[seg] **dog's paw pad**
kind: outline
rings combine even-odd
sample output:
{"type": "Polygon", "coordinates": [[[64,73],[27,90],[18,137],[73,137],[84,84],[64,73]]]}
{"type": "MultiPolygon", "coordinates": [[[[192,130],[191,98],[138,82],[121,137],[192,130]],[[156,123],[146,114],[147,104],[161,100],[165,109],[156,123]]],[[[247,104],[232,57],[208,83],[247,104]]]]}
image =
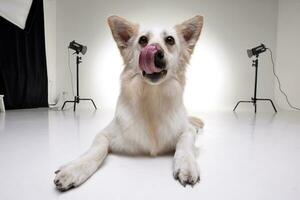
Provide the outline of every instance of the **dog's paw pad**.
{"type": "Polygon", "coordinates": [[[87,168],[83,167],[84,166],[82,163],[78,162],[73,162],[60,168],[59,170],[55,171],[56,176],[54,180],[54,183],[57,189],[61,191],[65,191],[74,187],[76,187],[78,186],[85,181],[88,177],[87,168]]]}
{"type": "Polygon", "coordinates": [[[95,162],[88,162],[80,160],[76,160],[78,161],[73,161],[61,167],[56,171],[55,172],[56,176],[54,180],[54,184],[55,184],[57,189],[61,191],[65,191],[74,187],[76,187],[80,185],[88,179],[92,174],[92,173],[96,171],[97,167],[97,163],[95,162]]]}
{"type": "Polygon", "coordinates": [[[66,170],[60,170],[60,171],[55,174],[57,174],[54,180],[54,183],[57,189],[61,191],[65,191],[72,188],[76,186],[76,176],[70,172],[69,172],[66,170]]]}
{"type": "Polygon", "coordinates": [[[200,180],[200,178],[198,168],[196,161],[192,162],[185,163],[187,162],[182,163],[182,162],[177,163],[177,167],[176,165],[173,173],[173,177],[176,179],[174,180],[178,180],[181,185],[185,187],[186,185],[190,185],[193,186],[199,182],[200,180]]]}
{"type": "Polygon", "coordinates": [[[192,175],[192,173],[190,172],[181,172],[180,170],[176,172],[174,172],[174,175],[173,175],[176,180],[178,180],[181,185],[185,187],[186,185],[190,185],[193,186],[199,182],[200,181],[200,177],[197,173],[197,175],[192,175]]]}

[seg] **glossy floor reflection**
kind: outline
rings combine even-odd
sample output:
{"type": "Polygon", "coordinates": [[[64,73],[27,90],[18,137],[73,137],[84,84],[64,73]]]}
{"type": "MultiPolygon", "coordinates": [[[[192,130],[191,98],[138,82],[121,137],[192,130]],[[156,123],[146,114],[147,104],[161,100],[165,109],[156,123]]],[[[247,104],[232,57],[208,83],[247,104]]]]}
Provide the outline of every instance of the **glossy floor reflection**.
{"type": "Polygon", "coordinates": [[[59,165],[75,158],[86,150],[99,130],[105,126],[113,116],[113,112],[104,112],[100,110],[96,112],[84,110],[79,111],[75,114],[71,111],[60,112],[43,109],[9,111],[5,114],[0,113],[0,200],[21,199],[70,199],[74,200],[91,199],[140,199],[203,199],[208,200],[223,199],[280,200],[284,199],[295,200],[300,198],[300,113],[280,112],[276,115],[272,113],[266,113],[256,114],[243,112],[239,113],[226,112],[198,113],[204,120],[206,125],[196,143],[200,147],[199,160],[201,175],[201,182],[193,188],[188,187],[184,188],[172,179],[172,156],[153,157],[130,157],[110,155],[95,175],[79,188],[63,193],[56,191],[53,184],[54,172],[59,165]]]}

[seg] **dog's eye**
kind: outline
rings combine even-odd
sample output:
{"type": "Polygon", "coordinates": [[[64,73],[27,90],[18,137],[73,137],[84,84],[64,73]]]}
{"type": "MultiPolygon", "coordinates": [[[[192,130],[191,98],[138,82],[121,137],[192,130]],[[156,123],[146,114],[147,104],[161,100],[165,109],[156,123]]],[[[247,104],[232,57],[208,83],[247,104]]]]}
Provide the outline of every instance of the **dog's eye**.
{"type": "Polygon", "coordinates": [[[142,46],[146,46],[148,42],[148,38],[145,36],[141,36],[139,39],[138,43],[142,46]]]}
{"type": "Polygon", "coordinates": [[[174,45],[175,43],[175,39],[171,36],[169,36],[165,38],[165,42],[170,45],[174,45]]]}

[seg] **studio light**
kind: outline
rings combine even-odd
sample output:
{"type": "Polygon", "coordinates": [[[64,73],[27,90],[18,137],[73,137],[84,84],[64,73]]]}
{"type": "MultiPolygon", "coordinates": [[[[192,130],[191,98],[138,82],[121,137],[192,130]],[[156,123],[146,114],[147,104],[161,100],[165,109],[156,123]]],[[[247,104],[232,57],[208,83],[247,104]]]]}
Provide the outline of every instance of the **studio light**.
{"type": "Polygon", "coordinates": [[[251,58],[253,56],[257,56],[262,53],[266,51],[267,49],[265,45],[264,44],[260,44],[262,45],[255,47],[251,49],[248,49],[247,52],[249,58],[251,58]]]}
{"type": "Polygon", "coordinates": [[[76,51],[77,54],[82,53],[84,55],[87,51],[87,46],[85,46],[76,42],[75,41],[74,39],[71,43],[70,41],[69,47],[67,47],[75,51],[76,51]]]}
{"type": "Polygon", "coordinates": [[[257,86],[258,68],[258,62],[259,54],[263,53],[264,52],[268,49],[264,44],[260,44],[262,45],[247,50],[248,57],[250,58],[253,56],[255,56],[255,58],[256,59],[252,60],[252,66],[255,67],[255,72],[254,91],[254,96],[250,99],[252,100],[243,101],[245,100],[240,101],[239,100],[233,110],[234,111],[235,111],[239,104],[242,103],[252,103],[254,106],[254,111],[256,114],[257,108],[257,102],[260,101],[265,101],[270,102],[275,112],[277,113],[277,110],[272,100],[271,99],[263,98],[257,98],[257,86]]]}
{"type": "Polygon", "coordinates": [[[76,56],[76,87],[76,96],[74,96],[74,100],[71,100],[65,101],[61,109],[63,110],[67,102],[68,103],[73,103],[73,111],[77,110],[76,109],[76,104],[79,104],[81,100],[82,101],[91,101],[94,106],[95,109],[97,109],[97,108],[93,100],[94,99],[88,98],[81,98],[79,95],[79,64],[82,63],[82,56],[81,58],[78,54],[80,53],[84,55],[87,51],[87,47],[75,42],[75,40],[74,40],[69,44],[68,48],[74,50],[77,55],[76,56]]]}

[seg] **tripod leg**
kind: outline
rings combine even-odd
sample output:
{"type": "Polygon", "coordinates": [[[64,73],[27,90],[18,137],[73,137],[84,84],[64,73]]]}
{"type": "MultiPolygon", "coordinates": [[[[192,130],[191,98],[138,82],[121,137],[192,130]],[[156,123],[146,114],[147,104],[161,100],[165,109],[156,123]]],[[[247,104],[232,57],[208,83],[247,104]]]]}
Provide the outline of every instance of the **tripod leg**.
{"type": "Polygon", "coordinates": [[[75,101],[65,101],[61,109],[63,110],[65,106],[66,103],[73,103],[75,101]]]}
{"type": "Polygon", "coordinates": [[[270,100],[271,103],[273,107],[275,112],[277,113],[277,110],[272,100],[270,100]]]}
{"type": "Polygon", "coordinates": [[[97,110],[97,108],[93,100],[93,99],[84,98],[80,98],[80,100],[87,100],[92,102],[95,109],[97,110]]]}
{"type": "Polygon", "coordinates": [[[91,99],[90,99],[94,106],[97,111],[97,108],[93,100],[91,99]]]}
{"type": "Polygon", "coordinates": [[[238,101],[236,105],[233,110],[234,112],[238,106],[241,102],[242,101],[238,101]]]}
{"type": "Polygon", "coordinates": [[[272,105],[273,108],[276,113],[277,113],[277,109],[276,109],[275,105],[271,99],[258,99],[256,100],[263,101],[269,101],[272,105]]]}
{"type": "Polygon", "coordinates": [[[273,108],[276,113],[277,113],[277,110],[272,100],[270,99],[265,99],[271,103],[273,108]]]}
{"type": "Polygon", "coordinates": [[[64,109],[65,105],[67,102],[68,101],[65,101],[61,109],[62,111],[64,109]]]}
{"type": "Polygon", "coordinates": [[[253,101],[238,101],[236,105],[233,110],[234,111],[235,111],[239,104],[242,103],[253,103],[253,101]]]}

